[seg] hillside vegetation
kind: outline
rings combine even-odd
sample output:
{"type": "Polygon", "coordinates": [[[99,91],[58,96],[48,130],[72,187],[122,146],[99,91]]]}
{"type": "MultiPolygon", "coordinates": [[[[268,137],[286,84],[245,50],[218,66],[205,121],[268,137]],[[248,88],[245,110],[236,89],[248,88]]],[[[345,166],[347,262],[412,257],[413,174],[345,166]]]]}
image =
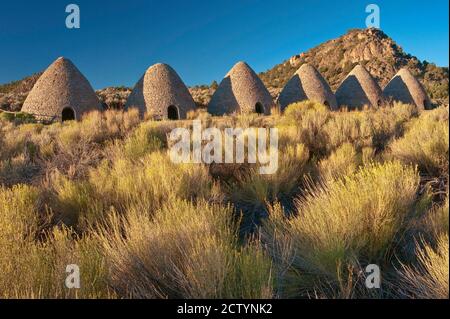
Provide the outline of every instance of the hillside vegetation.
{"type": "Polygon", "coordinates": [[[88,114],[82,121],[48,125],[35,124],[28,118],[0,114],[0,294],[0,298],[448,298],[449,261],[448,256],[448,193],[449,119],[448,108],[439,108],[418,114],[413,106],[398,104],[391,108],[350,112],[329,112],[325,106],[307,101],[290,106],[283,115],[262,116],[246,115],[215,118],[201,112],[189,116],[201,120],[203,127],[276,127],[279,131],[279,169],[275,175],[259,175],[256,165],[242,164],[173,164],[169,158],[166,134],[174,127],[191,127],[192,121],[142,121],[134,109],[127,112],[112,110],[88,114]],[[69,263],[79,265],[81,272],[81,288],[70,290],[65,287],[66,267],[69,263]],[[381,289],[367,289],[365,266],[376,263],[382,271],[381,289]]]}

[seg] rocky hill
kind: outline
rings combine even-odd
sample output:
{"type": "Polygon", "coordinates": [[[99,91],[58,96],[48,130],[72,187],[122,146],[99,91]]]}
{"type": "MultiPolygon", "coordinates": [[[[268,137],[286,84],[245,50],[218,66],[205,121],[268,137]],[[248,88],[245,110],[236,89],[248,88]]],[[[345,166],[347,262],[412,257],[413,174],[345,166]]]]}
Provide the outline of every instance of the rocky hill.
{"type": "Polygon", "coordinates": [[[31,75],[21,80],[2,85],[0,85],[0,109],[8,110],[13,111],[19,111],[28,94],[31,90],[36,82],[39,78],[42,72],[31,75]]]}
{"type": "Polygon", "coordinates": [[[353,29],[341,37],[326,42],[306,52],[296,55],[267,71],[260,74],[262,79],[268,87],[281,89],[302,64],[307,63],[314,65],[322,74],[329,83],[334,91],[354,66],[361,62],[377,80],[382,88],[387,84],[400,68],[407,66],[422,82],[433,99],[443,99],[448,98],[449,80],[448,68],[442,68],[425,61],[420,61],[415,57],[404,52],[402,48],[397,44],[382,31],[377,29],[353,29]]]}
{"type": "Polygon", "coordinates": [[[108,87],[101,90],[97,90],[96,92],[105,109],[109,108],[114,109],[122,109],[125,105],[128,98],[132,91],[132,89],[127,87],[108,87]]]}
{"type": "MultiPolygon", "coordinates": [[[[274,98],[276,98],[284,85],[302,64],[309,63],[313,65],[320,71],[331,86],[335,90],[350,71],[359,63],[363,64],[377,80],[383,88],[401,67],[407,66],[420,80],[424,85],[433,100],[448,103],[449,77],[449,70],[424,61],[420,61],[415,57],[407,53],[381,30],[373,29],[353,29],[346,34],[336,39],[331,40],[307,51],[294,56],[260,75],[274,98]]],[[[39,77],[41,73],[37,73],[20,81],[13,82],[0,86],[0,108],[15,111],[19,111],[27,95],[39,77]]],[[[97,91],[97,95],[107,108],[122,108],[132,89],[123,87],[110,87],[97,91]]],[[[191,87],[190,91],[199,107],[205,107],[208,103],[217,86],[216,81],[211,84],[191,87]]]]}

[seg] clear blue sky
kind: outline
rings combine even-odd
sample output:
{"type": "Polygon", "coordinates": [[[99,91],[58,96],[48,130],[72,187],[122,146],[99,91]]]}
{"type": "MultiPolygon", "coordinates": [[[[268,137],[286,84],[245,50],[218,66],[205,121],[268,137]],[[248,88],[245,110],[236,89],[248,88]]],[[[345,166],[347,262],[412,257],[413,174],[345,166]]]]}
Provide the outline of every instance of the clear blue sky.
{"type": "Polygon", "coordinates": [[[345,33],[348,29],[365,27],[365,6],[375,2],[381,9],[381,28],[409,53],[418,57],[441,66],[448,66],[449,44],[449,0],[418,1],[412,0],[361,1],[307,0],[218,0],[160,1],[138,0],[117,1],[73,0],[10,1],[0,0],[0,83],[16,80],[44,69],[59,56],[66,56],[74,62],[96,88],[123,85],[132,86],[149,66],[157,62],[164,62],[173,66],[188,85],[208,84],[215,80],[220,80],[232,65],[239,60],[245,60],[259,73],[292,56],[345,33]],[[81,29],[71,31],[65,27],[65,6],[71,3],[79,4],[81,11],[81,29]]]}

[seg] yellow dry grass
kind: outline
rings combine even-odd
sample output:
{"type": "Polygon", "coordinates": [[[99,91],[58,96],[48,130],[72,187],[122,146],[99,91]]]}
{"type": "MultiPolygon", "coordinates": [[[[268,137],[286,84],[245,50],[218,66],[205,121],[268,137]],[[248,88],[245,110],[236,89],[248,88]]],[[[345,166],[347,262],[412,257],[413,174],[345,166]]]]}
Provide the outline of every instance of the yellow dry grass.
{"type": "Polygon", "coordinates": [[[283,115],[278,113],[271,116],[239,115],[217,118],[203,112],[193,113],[188,116],[201,120],[203,127],[276,127],[279,131],[279,170],[273,175],[260,175],[255,165],[233,165],[173,164],[168,154],[167,134],[174,127],[191,128],[191,121],[167,121],[155,122],[140,119],[136,110],[88,114],[82,121],[45,125],[34,123],[29,119],[0,117],[0,298],[374,298],[448,298],[448,110],[443,108],[418,114],[414,107],[398,103],[391,107],[350,112],[331,112],[322,105],[307,101],[289,106],[283,115]],[[383,272],[382,289],[374,291],[366,289],[364,267],[371,263],[379,264],[383,272]],[[68,289],[64,284],[67,264],[78,264],[81,271],[81,289],[68,289]]]}

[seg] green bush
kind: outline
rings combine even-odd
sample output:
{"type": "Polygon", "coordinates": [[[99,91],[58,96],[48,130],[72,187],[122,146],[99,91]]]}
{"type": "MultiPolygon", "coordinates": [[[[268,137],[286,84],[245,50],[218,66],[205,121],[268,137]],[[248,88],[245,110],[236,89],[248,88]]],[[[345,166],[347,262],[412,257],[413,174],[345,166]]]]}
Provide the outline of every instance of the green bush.
{"type": "Polygon", "coordinates": [[[237,242],[237,225],[233,220],[232,210],[228,207],[211,206],[204,202],[200,202],[196,205],[183,201],[175,200],[155,212],[130,210],[124,218],[112,218],[112,228],[101,231],[98,236],[98,241],[103,245],[106,259],[111,268],[110,285],[119,296],[139,298],[271,298],[270,261],[257,245],[250,245],[240,248],[237,242]]]}
{"type": "Polygon", "coordinates": [[[448,110],[442,109],[438,109],[428,113],[424,113],[417,119],[413,121],[408,125],[408,129],[403,137],[396,140],[389,146],[389,151],[386,157],[397,159],[407,164],[418,165],[421,171],[425,174],[432,176],[448,175],[449,141],[449,133],[448,110]]]}
{"type": "Polygon", "coordinates": [[[373,164],[339,180],[330,180],[326,184],[315,187],[297,201],[297,215],[288,219],[279,207],[273,210],[263,230],[264,237],[269,246],[269,250],[279,268],[286,268],[284,274],[277,279],[283,284],[283,297],[304,297],[321,290],[327,297],[348,297],[348,293],[344,288],[352,285],[353,278],[359,271],[360,263],[366,264],[375,263],[379,265],[387,263],[392,257],[395,244],[405,229],[406,220],[411,212],[416,199],[416,194],[419,184],[419,176],[413,168],[393,162],[381,165],[373,164]]]}

